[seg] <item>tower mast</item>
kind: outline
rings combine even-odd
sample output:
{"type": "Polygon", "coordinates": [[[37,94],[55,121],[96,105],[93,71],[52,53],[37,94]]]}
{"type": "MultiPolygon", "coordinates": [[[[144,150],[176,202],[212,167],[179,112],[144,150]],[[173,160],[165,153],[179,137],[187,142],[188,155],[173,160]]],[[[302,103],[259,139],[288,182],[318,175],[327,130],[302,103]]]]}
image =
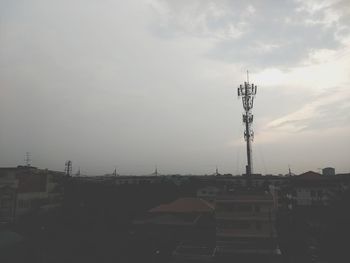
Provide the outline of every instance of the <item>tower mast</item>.
{"type": "Polygon", "coordinates": [[[256,94],[257,90],[257,86],[249,83],[249,73],[247,70],[247,81],[242,84],[238,87],[238,97],[242,97],[242,101],[244,110],[243,118],[243,122],[245,125],[244,137],[246,142],[247,159],[246,172],[246,177],[251,177],[252,173],[252,150],[251,143],[254,137],[254,133],[252,127],[253,120],[253,116],[252,111],[254,98],[256,94]]]}

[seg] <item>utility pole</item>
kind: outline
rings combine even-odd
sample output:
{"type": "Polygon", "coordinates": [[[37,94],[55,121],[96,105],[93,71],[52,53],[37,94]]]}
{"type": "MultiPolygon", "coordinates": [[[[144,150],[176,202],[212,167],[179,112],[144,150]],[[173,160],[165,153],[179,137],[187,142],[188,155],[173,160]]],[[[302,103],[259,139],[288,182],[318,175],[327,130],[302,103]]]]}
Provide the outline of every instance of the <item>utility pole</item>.
{"type": "Polygon", "coordinates": [[[67,162],[66,160],[65,167],[65,172],[67,177],[70,177],[72,172],[72,161],[68,160],[67,162]]]}
{"type": "Polygon", "coordinates": [[[254,137],[254,133],[252,127],[253,120],[253,116],[252,111],[254,98],[256,94],[257,90],[257,86],[249,83],[249,73],[247,70],[247,81],[242,84],[238,87],[238,97],[242,97],[242,101],[244,110],[243,118],[243,122],[245,125],[244,137],[246,142],[247,159],[246,172],[246,177],[251,177],[252,173],[252,150],[251,143],[254,137]]]}
{"type": "Polygon", "coordinates": [[[215,175],[217,176],[221,175],[219,173],[218,166],[216,166],[215,175]]]}

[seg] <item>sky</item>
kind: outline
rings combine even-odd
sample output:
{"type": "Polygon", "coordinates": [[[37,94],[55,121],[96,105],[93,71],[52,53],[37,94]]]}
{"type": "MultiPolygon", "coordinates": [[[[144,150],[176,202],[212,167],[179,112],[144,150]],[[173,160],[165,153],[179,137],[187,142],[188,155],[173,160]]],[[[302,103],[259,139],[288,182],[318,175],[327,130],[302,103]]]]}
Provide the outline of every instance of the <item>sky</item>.
{"type": "Polygon", "coordinates": [[[244,172],[246,160],[242,118],[243,106],[237,95],[237,87],[246,80],[246,70],[250,71],[249,80],[259,87],[253,110],[254,117],[253,172],[265,174],[286,174],[289,166],[296,175],[309,170],[318,172],[325,167],[335,167],[337,173],[350,172],[350,2],[346,0],[239,1],[203,0],[130,0],[126,1],[100,0],[0,0],[0,167],[24,165],[25,153],[30,152],[32,166],[63,171],[66,160],[72,160],[74,173],[80,168],[82,174],[93,175],[111,173],[116,168],[119,174],[151,174],[157,165],[160,174],[213,174],[217,165],[220,173],[240,174],[244,172]]]}

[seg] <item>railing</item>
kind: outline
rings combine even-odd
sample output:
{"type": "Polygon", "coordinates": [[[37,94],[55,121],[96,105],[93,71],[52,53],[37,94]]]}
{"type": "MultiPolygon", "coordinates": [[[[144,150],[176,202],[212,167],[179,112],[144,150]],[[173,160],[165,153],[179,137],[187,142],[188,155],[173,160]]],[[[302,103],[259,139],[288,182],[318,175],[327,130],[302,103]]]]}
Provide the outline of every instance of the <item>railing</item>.
{"type": "Polygon", "coordinates": [[[215,212],[215,216],[218,220],[218,218],[237,219],[241,218],[258,219],[264,219],[269,220],[270,216],[273,221],[275,218],[275,217],[274,213],[264,212],[236,212],[232,211],[232,212],[217,211],[215,212]]]}

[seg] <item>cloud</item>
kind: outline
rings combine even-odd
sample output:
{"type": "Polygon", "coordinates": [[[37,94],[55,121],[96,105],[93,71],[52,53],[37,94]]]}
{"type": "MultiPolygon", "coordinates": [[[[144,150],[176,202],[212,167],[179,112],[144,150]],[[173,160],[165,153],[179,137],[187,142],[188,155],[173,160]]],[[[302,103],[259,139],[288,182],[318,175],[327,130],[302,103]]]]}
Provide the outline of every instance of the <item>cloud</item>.
{"type": "Polygon", "coordinates": [[[207,54],[210,58],[222,60],[229,63],[240,63],[250,68],[261,69],[265,67],[274,67],[289,68],[299,65],[315,50],[336,50],[342,46],[342,40],[349,36],[347,24],[348,20],[346,12],[339,12],[340,7],[345,4],[341,2],[329,3],[325,1],[320,4],[314,1],[253,1],[248,4],[243,1],[175,1],[152,1],[156,18],[154,22],[155,34],[161,37],[166,36],[172,38],[185,35],[194,37],[210,39],[215,42],[207,54]]]}
{"type": "MultiPolygon", "coordinates": [[[[243,20],[241,22],[235,23],[231,21],[232,16],[238,13],[226,8],[226,2],[221,3],[212,1],[158,1],[156,0],[151,2],[151,6],[154,14],[154,18],[152,26],[155,34],[161,37],[167,37],[172,38],[176,37],[187,36],[210,39],[215,41],[225,39],[235,39],[240,38],[244,31],[245,24],[243,20]]],[[[254,9],[252,6],[248,6],[245,12],[241,12],[240,17],[243,18],[250,14],[254,14],[254,9]]]]}
{"type": "MultiPolygon", "coordinates": [[[[347,5],[342,1],[308,6],[300,1],[218,1],[200,0],[160,1],[156,0],[104,1],[46,1],[31,1],[1,1],[0,8],[0,68],[1,93],[0,100],[0,165],[16,165],[22,163],[24,152],[31,151],[35,165],[62,170],[67,159],[72,159],[75,166],[92,174],[113,170],[116,164],[126,173],[144,170],[152,171],[156,162],[162,170],[178,172],[207,171],[209,164],[218,163],[222,171],[231,172],[237,168],[233,160],[235,151],[244,153],[241,119],[242,108],[240,100],[236,100],[236,88],[245,78],[246,69],[251,70],[251,81],[258,85],[258,94],[254,105],[256,144],[265,144],[267,149],[273,148],[280,158],[274,157],[272,166],[280,167],[287,147],[295,150],[296,141],[302,146],[307,139],[305,135],[323,132],[337,138],[335,144],[340,145],[342,140],[333,134],[344,134],[339,131],[330,134],[331,126],[345,127],[348,120],[347,92],[336,92],[331,87],[348,87],[350,72],[347,5]]],[[[345,170],[348,161],[340,157],[338,163],[345,170]]]]}
{"type": "Polygon", "coordinates": [[[350,119],[350,93],[347,89],[334,87],[329,89],[315,97],[308,103],[299,109],[282,117],[272,120],[259,130],[258,138],[260,142],[276,142],[285,140],[286,136],[292,137],[305,132],[315,134],[329,130],[340,129],[349,129],[350,127],[349,123],[350,119]]]}

